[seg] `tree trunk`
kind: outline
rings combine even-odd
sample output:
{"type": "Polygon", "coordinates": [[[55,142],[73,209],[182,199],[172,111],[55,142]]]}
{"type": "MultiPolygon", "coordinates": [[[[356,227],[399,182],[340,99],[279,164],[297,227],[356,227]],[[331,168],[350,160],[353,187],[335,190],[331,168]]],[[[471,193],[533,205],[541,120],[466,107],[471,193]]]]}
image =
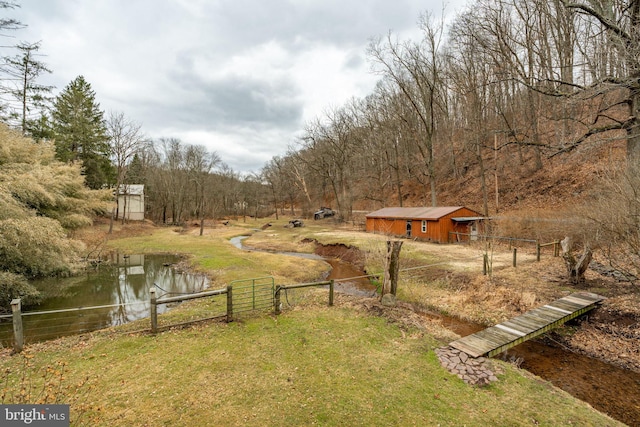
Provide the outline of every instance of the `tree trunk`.
{"type": "Polygon", "coordinates": [[[202,236],[203,236],[204,224],[204,194],[200,202],[200,228],[199,235],[202,236]]]}
{"type": "Polygon", "coordinates": [[[110,223],[109,227],[108,234],[112,234],[113,230],[114,218],[117,213],[116,207],[113,207],[110,219],[110,223]]]}
{"type": "Polygon", "coordinates": [[[486,181],[485,168],[482,155],[482,148],[481,141],[477,140],[476,143],[479,169],[481,185],[481,191],[483,199],[483,216],[489,216],[488,207],[488,193],[486,181]]]}
{"type": "Polygon", "coordinates": [[[561,241],[562,253],[562,257],[565,262],[570,281],[575,284],[583,282],[585,273],[588,268],[592,258],[592,249],[587,245],[585,245],[584,251],[577,260],[572,252],[572,243],[570,237],[566,237],[561,241]]]}
{"type": "Polygon", "coordinates": [[[123,199],[122,224],[125,224],[125,219],[127,211],[127,203],[129,194],[127,190],[123,199]]]}
{"type": "Polygon", "coordinates": [[[627,131],[627,158],[629,166],[634,168],[638,167],[638,162],[640,159],[640,129],[638,125],[640,122],[640,87],[633,87],[630,91],[630,101],[631,116],[635,118],[632,124],[627,131]]]}

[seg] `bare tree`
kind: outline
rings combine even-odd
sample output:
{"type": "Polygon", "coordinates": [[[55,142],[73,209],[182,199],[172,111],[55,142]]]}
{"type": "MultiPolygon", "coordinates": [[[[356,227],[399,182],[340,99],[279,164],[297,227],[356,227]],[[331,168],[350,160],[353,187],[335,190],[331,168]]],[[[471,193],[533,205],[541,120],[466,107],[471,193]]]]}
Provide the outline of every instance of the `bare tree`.
{"type": "Polygon", "coordinates": [[[354,195],[353,190],[354,172],[353,163],[358,153],[359,148],[355,134],[354,117],[346,108],[332,110],[326,113],[326,124],[318,119],[308,125],[301,142],[307,153],[313,152],[313,156],[302,156],[298,157],[306,164],[308,169],[313,171],[318,177],[326,183],[336,203],[339,217],[343,219],[350,219],[354,195]]]}
{"type": "Polygon", "coordinates": [[[442,22],[435,24],[429,15],[424,15],[421,19],[421,27],[423,31],[423,41],[418,44],[410,42],[401,43],[393,39],[390,33],[384,42],[379,40],[370,44],[368,51],[370,56],[379,67],[379,72],[386,78],[394,82],[412,107],[414,113],[419,120],[420,127],[413,129],[416,133],[415,142],[424,163],[429,181],[432,206],[437,206],[437,192],[436,187],[434,151],[434,136],[437,125],[437,111],[440,107],[440,100],[442,87],[441,66],[439,51],[443,36],[443,27],[442,22]]]}
{"type": "MultiPolygon", "coordinates": [[[[124,184],[127,171],[127,167],[135,154],[138,153],[143,146],[148,140],[141,130],[141,125],[125,117],[124,113],[120,112],[111,112],[106,122],[108,138],[111,150],[111,156],[116,168],[116,177],[115,206],[113,209],[110,223],[109,234],[112,234],[113,223],[114,219],[118,217],[121,210],[123,224],[125,219],[126,206],[120,207],[118,195],[124,184]]],[[[126,196],[124,199],[126,204],[126,196]]]]}
{"type": "Polygon", "coordinates": [[[205,187],[208,181],[208,176],[213,169],[220,164],[220,157],[214,152],[208,152],[205,146],[199,145],[187,145],[184,153],[186,171],[190,181],[194,184],[193,204],[196,215],[199,219],[200,227],[200,236],[204,235],[203,234],[205,218],[206,191],[205,187]]]}
{"type": "Polygon", "coordinates": [[[640,155],[640,4],[640,0],[632,0],[615,2],[581,1],[562,0],[565,7],[576,12],[586,19],[596,21],[614,49],[624,61],[622,71],[618,68],[612,70],[590,85],[573,86],[583,92],[611,88],[624,91],[625,95],[619,102],[608,106],[597,114],[605,116],[609,119],[604,123],[594,123],[583,136],[575,141],[573,146],[580,144],[589,136],[594,134],[618,129],[626,131],[627,141],[627,151],[629,159],[637,159],[640,155]],[[606,113],[619,105],[625,105],[627,109],[627,115],[616,119],[606,113]]]}

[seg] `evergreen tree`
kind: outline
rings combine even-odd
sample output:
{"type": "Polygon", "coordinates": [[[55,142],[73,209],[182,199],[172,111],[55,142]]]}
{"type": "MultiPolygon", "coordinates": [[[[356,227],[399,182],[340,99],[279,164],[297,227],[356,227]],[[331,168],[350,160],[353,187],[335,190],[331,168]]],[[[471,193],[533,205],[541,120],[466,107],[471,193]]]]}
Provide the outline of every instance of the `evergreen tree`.
{"type": "Polygon", "coordinates": [[[35,119],[28,121],[28,132],[31,137],[37,142],[44,141],[50,141],[54,140],[55,136],[52,127],[50,116],[46,112],[42,112],[40,116],[35,119]]]}
{"type": "Polygon", "coordinates": [[[87,184],[90,188],[97,189],[113,183],[115,174],[113,166],[109,159],[110,149],[105,120],[98,104],[95,100],[95,94],[90,85],[82,76],[78,76],[59,94],[55,101],[52,113],[52,126],[55,139],[56,153],[57,158],[65,162],[83,161],[83,169],[87,184]]]}
{"type": "Polygon", "coordinates": [[[53,87],[39,84],[35,80],[44,73],[51,73],[44,63],[37,60],[40,43],[31,44],[22,42],[16,46],[19,52],[16,56],[5,58],[5,71],[9,78],[6,82],[8,92],[15,102],[10,117],[17,122],[17,126],[25,135],[30,134],[30,126],[37,122],[38,113],[42,111],[50,102],[49,95],[53,87]]]}

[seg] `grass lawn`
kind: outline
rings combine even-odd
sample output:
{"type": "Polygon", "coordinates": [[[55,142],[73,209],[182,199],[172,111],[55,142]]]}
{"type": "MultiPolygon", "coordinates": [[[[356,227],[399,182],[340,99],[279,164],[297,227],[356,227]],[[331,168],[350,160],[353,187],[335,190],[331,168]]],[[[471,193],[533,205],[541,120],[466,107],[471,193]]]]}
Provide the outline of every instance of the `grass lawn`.
{"type": "MultiPolygon", "coordinates": [[[[346,426],[520,426],[543,425],[615,426],[620,424],[542,380],[501,361],[493,361],[500,380],[484,388],[470,387],[441,367],[433,350],[446,343],[446,333],[433,333],[435,327],[405,322],[368,309],[364,300],[337,294],[335,307],[326,307],[326,290],[308,290],[308,295],[277,317],[271,314],[244,318],[228,324],[213,320],[152,335],[135,330],[149,329],[148,319],[98,332],[27,346],[22,355],[10,355],[7,350],[0,355],[2,403],[70,403],[72,425],[127,426],[346,426]]],[[[320,262],[260,252],[240,251],[228,242],[231,237],[252,232],[255,225],[237,225],[207,229],[203,237],[194,229],[155,228],[128,235],[126,228],[118,231],[120,238],[108,240],[109,248],[131,253],[171,252],[187,255],[190,266],[211,276],[218,285],[237,279],[273,275],[278,285],[318,279],[326,267],[320,262]]],[[[309,250],[301,240],[309,236],[327,243],[336,242],[335,232],[320,221],[302,229],[285,229],[282,221],[248,239],[248,244],[271,245],[290,250],[299,245],[309,250]]],[[[187,303],[159,317],[179,322],[207,306],[206,299],[187,303]]],[[[358,245],[379,245],[365,236],[345,233],[343,243],[358,245]]],[[[432,254],[414,255],[419,262],[432,259],[432,254]]]]}
{"type": "Polygon", "coordinates": [[[3,357],[0,365],[4,373],[4,402],[33,401],[48,385],[53,391],[51,397],[61,403],[71,403],[71,414],[75,425],[144,426],[176,425],[195,426],[265,426],[318,425],[333,426],[480,425],[513,426],[546,425],[613,426],[617,423],[547,383],[499,362],[500,380],[485,388],[470,387],[442,368],[432,350],[441,344],[418,328],[405,327],[341,302],[339,297],[337,306],[331,308],[312,301],[278,316],[263,316],[225,324],[214,322],[161,333],[157,335],[118,333],[115,329],[31,346],[21,355],[3,357]],[[48,371],[53,372],[45,381],[41,376],[48,371]]]}

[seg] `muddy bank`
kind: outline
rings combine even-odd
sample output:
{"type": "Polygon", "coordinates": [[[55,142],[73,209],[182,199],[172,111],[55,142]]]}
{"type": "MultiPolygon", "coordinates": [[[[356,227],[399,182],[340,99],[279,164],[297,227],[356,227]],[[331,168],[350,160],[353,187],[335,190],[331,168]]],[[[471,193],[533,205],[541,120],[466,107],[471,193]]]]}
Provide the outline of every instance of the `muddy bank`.
{"type": "Polygon", "coordinates": [[[302,243],[315,243],[315,249],[314,253],[325,258],[336,258],[349,263],[362,270],[364,269],[364,262],[365,258],[363,253],[358,248],[339,243],[331,244],[322,244],[313,239],[303,239],[302,243]]]}
{"type": "Polygon", "coordinates": [[[640,316],[634,313],[621,311],[606,301],[603,306],[576,320],[574,324],[568,326],[565,331],[555,332],[550,335],[552,339],[574,351],[635,372],[640,374],[640,316]]]}

